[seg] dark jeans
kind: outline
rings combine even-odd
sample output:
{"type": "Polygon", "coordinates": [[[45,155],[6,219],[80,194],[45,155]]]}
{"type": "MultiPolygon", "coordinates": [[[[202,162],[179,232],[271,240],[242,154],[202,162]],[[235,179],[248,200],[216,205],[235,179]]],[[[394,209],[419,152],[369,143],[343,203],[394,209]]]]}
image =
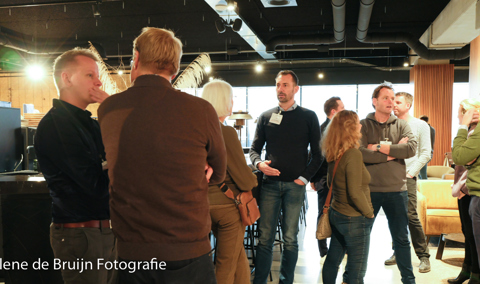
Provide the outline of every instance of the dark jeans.
{"type": "MultiPolygon", "coordinates": [[[[469,214],[472,220],[472,225],[474,238],[476,244],[480,244],[480,197],[472,195],[471,198],[469,209],[469,214]]],[[[477,255],[477,260],[480,255],[480,245],[476,245],[477,255]]],[[[479,258],[479,262],[480,264],[480,260],[479,258]]]]}
{"type": "Polygon", "coordinates": [[[61,272],[65,284],[84,284],[91,283],[106,284],[115,283],[116,270],[108,270],[103,267],[97,268],[97,260],[102,257],[106,263],[108,261],[113,262],[117,258],[116,249],[115,238],[110,228],[57,228],[51,223],[50,230],[50,241],[55,258],[66,261],[71,264],[72,269],[67,266],[61,272]],[[87,267],[88,263],[92,263],[92,267],[87,267]],[[83,268],[77,265],[84,264],[83,268]]]}
{"type": "Polygon", "coordinates": [[[394,245],[395,253],[397,264],[401,274],[401,279],[403,284],[415,284],[415,279],[411,260],[410,243],[408,237],[408,231],[407,227],[409,222],[407,213],[408,201],[407,191],[400,192],[371,192],[371,199],[374,210],[375,218],[382,207],[386,215],[391,235],[394,245]]]}
{"type": "Polygon", "coordinates": [[[422,179],[428,179],[427,176],[427,165],[431,160],[431,159],[423,166],[425,167],[422,167],[419,173],[419,178],[422,179]]]}
{"type": "Polygon", "coordinates": [[[471,273],[480,273],[479,263],[474,236],[472,224],[472,220],[469,214],[469,210],[471,199],[471,195],[465,195],[464,197],[458,200],[458,205],[459,211],[462,227],[462,231],[465,237],[465,254],[464,263],[471,268],[471,273]]]}
{"type": "Polygon", "coordinates": [[[422,167],[419,173],[419,178],[424,180],[427,179],[427,164],[425,164],[424,167],[422,167]]]}
{"type": "MultiPolygon", "coordinates": [[[[317,223],[322,215],[323,215],[323,207],[325,204],[329,189],[323,181],[325,180],[323,178],[320,182],[316,182],[315,184],[315,188],[317,191],[318,210],[317,223]]],[[[317,240],[318,242],[318,246],[320,254],[321,258],[322,257],[327,254],[328,250],[327,242],[327,238],[322,240],[317,240]]]]}
{"type": "Polygon", "coordinates": [[[299,185],[293,182],[274,181],[266,177],[263,181],[262,188],[260,194],[259,206],[261,217],[258,222],[259,242],[256,250],[255,273],[254,284],[265,284],[271,268],[273,255],[273,247],[280,211],[283,212],[282,228],[284,245],[280,267],[280,279],[279,283],[283,284],[288,283],[293,283],[295,269],[298,256],[298,244],[297,239],[300,213],[305,197],[305,185],[299,185]]]}
{"type": "MultiPolygon", "coordinates": [[[[164,266],[165,270],[159,270],[137,269],[132,273],[130,273],[129,269],[120,269],[118,272],[118,284],[215,284],[216,280],[213,263],[209,253],[199,257],[191,259],[178,261],[166,261],[164,266]]],[[[120,259],[120,261],[127,262],[131,262],[128,260],[124,260],[120,259]]]]}
{"type": "Polygon", "coordinates": [[[408,226],[410,231],[412,241],[416,254],[419,259],[424,258],[428,258],[430,257],[428,245],[426,242],[425,234],[421,223],[418,217],[417,208],[417,183],[416,178],[407,178],[408,204],[408,216],[409,222],[408,226]]]}
{"type": "Polygon", "coordinates": [[[363,216],[357,216],[353,217],[344,215],[330,208],[329,213],[329,218],[332,229],[332,234],[330,248],[322,270],[322,275],[323,283],[328,284],[335,284],[339,267],[344,257],[346,252],[348,252],[348,257],[345,271],[348,271],[348,284],[364,284],[363,280],[366,273],[370,240],[370,235],[374,220],[363,216]]]}

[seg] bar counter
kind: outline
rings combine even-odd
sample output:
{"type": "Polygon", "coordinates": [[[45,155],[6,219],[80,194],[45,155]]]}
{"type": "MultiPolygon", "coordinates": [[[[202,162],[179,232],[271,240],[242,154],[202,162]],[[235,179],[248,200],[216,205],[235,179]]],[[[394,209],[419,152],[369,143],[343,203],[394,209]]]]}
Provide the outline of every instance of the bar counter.
{"type": "Polygon", "coordinates": [[[0,278],[4,278],[5,284],[18,283],[40,283],[50,284],[63,283],[59,270],[53,270],[53,253],[50,245],[49,232],[51,221],[51,198],[43,175],[0,175],[0,244],[0,257],[3,262],[28,262],[27,269],[4,269],[0,266],[0,278]],[[33,264],[37,260],[49,262],[48,269],[34,269],[33,264]]]}

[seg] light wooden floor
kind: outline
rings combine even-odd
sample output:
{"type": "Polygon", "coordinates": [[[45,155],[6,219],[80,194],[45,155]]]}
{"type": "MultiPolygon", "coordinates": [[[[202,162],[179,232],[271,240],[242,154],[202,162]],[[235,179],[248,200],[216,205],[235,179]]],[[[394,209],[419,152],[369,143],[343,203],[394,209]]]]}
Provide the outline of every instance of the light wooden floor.
{"type": "MultiPolygon", "coordinates": [[[[324,258],[320,259],[317,244],[315,237],[317,209],[317,197],[316,192],[307,189],[307,195],[309,202],[309,208],[307,214],[307,226],[302,226],[299,235],[299,257],[295,273],[295,283],[302,284],[307,284],[322,283],[322,269],[324,258]]],[[[382,283],[401,284],[399,269],[395,266],[385,266],[384,261],[392,255],[391,244],[391,239],[385,215],[379,214],[375,222],[371,236],[371,241],[367,272],[365,279],[365,284],[377,284],[382,283]]],[[[419,261],[412,248],[412,261],[416,278],[416,283],[420,284],[443,283],[447,283],[447,279],[456,277],[460,270],[464,255],[464,250],[460,248],[451,248],[447,246],[445,249],[442,260],[436,260],[435,257],[437,250],[435,246],[431,244],[429,246],[431,255],[430,259],[432,270],[428,273],[418,273],[419,261]]],[[[280,252],[276,249],[272,266],[273,282],[268,283],[278,283],[280,252]]],[[[341,283],[341,276],[346,259],[345,259],[338,277],[337,278],[337,283],[341,283]]]]}

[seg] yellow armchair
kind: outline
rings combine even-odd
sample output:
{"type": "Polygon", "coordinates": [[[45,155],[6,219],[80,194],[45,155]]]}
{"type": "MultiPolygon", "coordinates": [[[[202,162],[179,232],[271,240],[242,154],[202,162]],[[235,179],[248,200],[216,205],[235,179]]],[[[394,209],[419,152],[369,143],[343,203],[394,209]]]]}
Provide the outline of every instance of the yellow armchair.
{"type": "Polygon", "coordinates": [[[439,247],[436,258],[440,259],[443,252],[444,240],[442,244],[444,234],[462,233],[461,224],[458,208],[457,198],[452,197],[451,190],[452,180],[419,180],[417,184],[418,191],[417,194],[417,211],[425,233],[427,237],[427,244],[430,236],[441,236],[439,247]]]}
{"type": "Polygon", "coordinates": [[[425,236],[438,236],[442,234],[455,233],[461,233],[461,224],[458,210],[457,199],[451,196],[451,186],[453,182],[452,180],[419,180],[417,185],[418,189],[417,197],[418,201],[418,209],[419,217],[425,232],[425,236]]]}

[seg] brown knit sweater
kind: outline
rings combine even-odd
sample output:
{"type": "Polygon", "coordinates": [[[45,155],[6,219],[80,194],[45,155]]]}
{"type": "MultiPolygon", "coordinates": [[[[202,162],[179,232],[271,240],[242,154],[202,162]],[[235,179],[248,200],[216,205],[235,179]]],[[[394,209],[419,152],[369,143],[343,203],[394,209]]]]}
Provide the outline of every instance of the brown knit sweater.
{"type": "MultiPolygon", "coordinates": [[[[233,127],[222,125],[221,128],[227,152],[227,170],[225,180],[226,185],[233,191],[235,195],[239,193],[239,191],[251,191],[257,184],[257,178],[252,172],[251,168],[247,166],[245,157],[236,131],[233,127]]],[[[210,205],[233,204],[233,200],[227,198],[217,185],[211,182],[209,185],[209,195],[210,205]]]]}
{"type": "Polygon", "coordinates": [[[128,260],[150,260],[155,257],[159,261],[172,261],[192,259],[210,252],[209,234],[211,226],[208,198],[208,186],[204,170],[206,162],[213,167],[212,182],[220,183],[224,180],[226,169],[226,152],[217,115],[213,107],[206,101],[174,89],[166,79],[153,75],[144,75],[137,78],[130,89],[106,99],[98,109],[99,119],[108,162],[110,182],[110,203],[112,226],[117,239],[119,257],[128,260]]]}

